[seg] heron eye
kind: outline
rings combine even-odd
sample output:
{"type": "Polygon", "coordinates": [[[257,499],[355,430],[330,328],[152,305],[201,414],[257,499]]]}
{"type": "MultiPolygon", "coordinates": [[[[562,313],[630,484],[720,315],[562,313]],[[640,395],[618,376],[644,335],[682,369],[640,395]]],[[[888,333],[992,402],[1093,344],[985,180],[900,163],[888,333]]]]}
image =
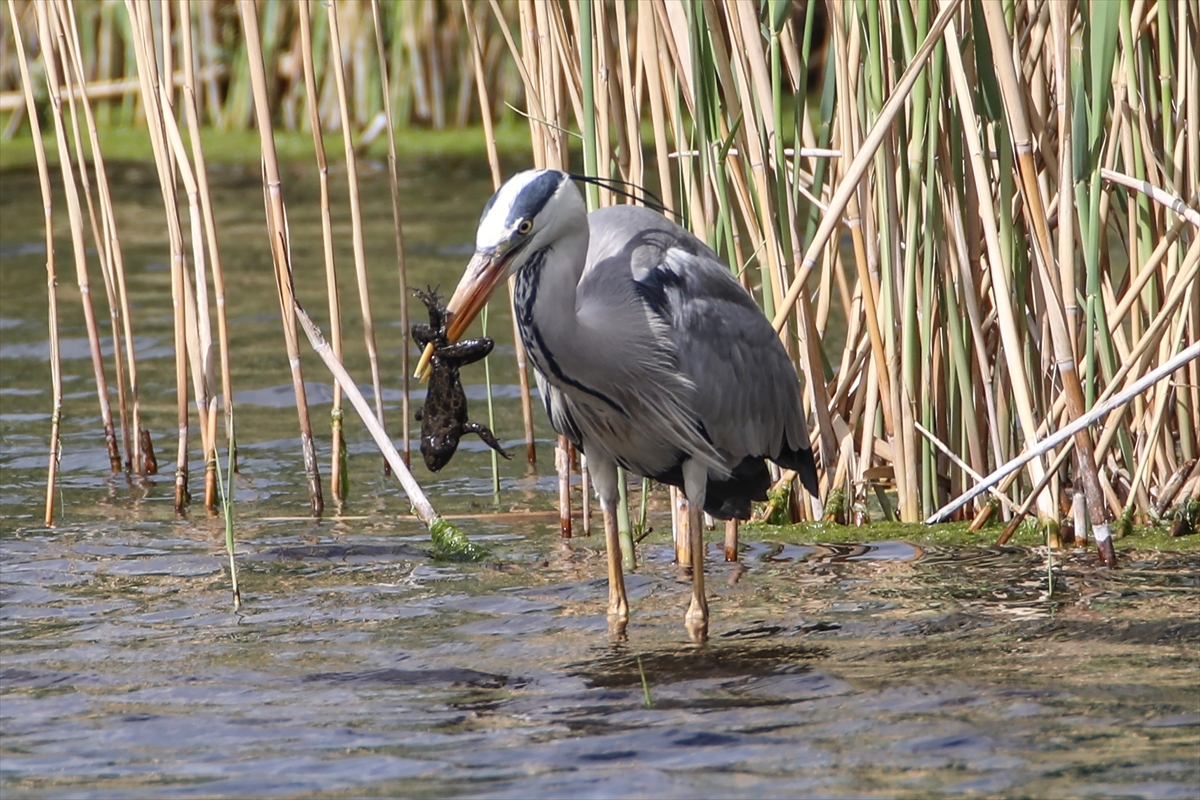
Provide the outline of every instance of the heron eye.
{"type": "Polygon", "coordinates": [[[526,219],[522,220],[518,227],[518,233],[522,235],[526,235],[530,233],[533,227],[533,221],[527,217],[526,219]]]}

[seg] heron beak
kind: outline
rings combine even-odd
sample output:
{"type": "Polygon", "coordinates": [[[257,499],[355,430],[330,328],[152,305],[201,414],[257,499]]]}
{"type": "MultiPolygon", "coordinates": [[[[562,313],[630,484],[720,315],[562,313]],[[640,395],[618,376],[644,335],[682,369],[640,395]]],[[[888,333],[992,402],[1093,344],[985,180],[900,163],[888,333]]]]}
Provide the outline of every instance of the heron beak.
{"type": "MultiPolygon", "coordinates": [[[[495,289],[506,277],[509,264],[514,254],[512,250],[507,249],[477,250],[467,266],[462,277],[446,307],[450,320],[447,330],[447,337],[451,343],[457,342],[469,326],[479,314],[495,289]]],[[[433,343],[427,345],[413,375],[422,380],[427,376],[433,348],[433,343]]]]}

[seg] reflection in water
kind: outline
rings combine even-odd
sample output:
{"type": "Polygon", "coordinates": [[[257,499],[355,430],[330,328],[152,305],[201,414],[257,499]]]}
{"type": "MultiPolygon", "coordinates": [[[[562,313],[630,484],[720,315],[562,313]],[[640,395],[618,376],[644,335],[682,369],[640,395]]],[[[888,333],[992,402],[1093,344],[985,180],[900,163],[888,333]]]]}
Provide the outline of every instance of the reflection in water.
{"type": "MultiPolygon", "coordinates": [[[[68,362],[61,527],[39,527],[47,408],[42,254],[24,247],[41,225],[32,175],[6,175],[0,193],[0,331],[0,792],[4,797],[84,795],[98,797],[359,795],[610,796],[924,796],[936,793],[980,795],[1194,797],[1200,794],[1200,623],[1197,619],[1200,555],[1127,551],[1122,570],[1102,570],[1085,556],[1055,556],[1051,593],[1044,553],[1024,548],[921,548],[902,541],[805,545],[744,536],[743,567],[721,562],[718,542],[710,544],[712,640],[700,649],[682,640],[688,583],[679,581],[665,534],[648,537],[628,586],[636,608],[627,643],[606,643],[603,541],[595,536],[561,544],[554,529],[555,480],[502,464],[503,500],[523,513],[492,504],[487,454],[464,447],[445,473],[417,476],[471,535],[488,537],[494,561],[474,566],[431,562],[428,541],[361,431],[350,426],[352,497],[346,518],[308,521],[294,422],[275,396],[289,381],[278,338],[259,197],[235,174],[217,189],[230,273],[242,282],[231,294],[243,451],[236,489],[244,613],[231,612],[221,523],[197,513],[176,522],[171,509],[171,477],[111,477],[99,438],[86,360],[68,362]]],[[[163,306],[161,211],[142,209],[134,184],[118,192],[118,218],[142,221],[122,231],[147,359],[140,365],[149,422],[161,438],[173,422],[173,365],[152,344],[170,340],[170,309],[163,306]]],[[[408,182],[427,202],[407,212],[415,284],[452,283],[463,257],[439,248],[456,238],[469,244],[488,175],[450,167],[462,181],[408,182]]],[[[301,294],[319,297],[319,226],[305,226],[303,204],[290,206],[301,294]]],[[[506,395],[497,402],[497,431],[507,445],[520,440],[519,407],[506,395]]],[[[368,182],[363,199],[366,218],[391,219],[387,184],[368,182]]],[[[383,356],[399,364],[398,335],[384,328],[383,356]]],[[[81,339],[75,310],[63,299],[65,334],[81,339]]],[[[664,503],[651,503],[651,526],[669,531],[664,503]]],[[[367,250],[386,254],[391,234],[381,228],[367,250]]],[[[511,360],[498,359],[493,373],[512,386],[511,360]]],[[[394,381],[388,396],[392,431],[399,402],[394,381]]],[[[372,279],[392,287],[383,256],[372,279]]],[[[315,367],[306,376],[316,388],[329,386],[315,367]]],[[[354,374],[365,374],[363,356],[350,352],[354,374]]],[[[493,331],[511,328],[497,307],[493,331]]],[[[316,194],[295,175],[289,189],[316,194]]]]}

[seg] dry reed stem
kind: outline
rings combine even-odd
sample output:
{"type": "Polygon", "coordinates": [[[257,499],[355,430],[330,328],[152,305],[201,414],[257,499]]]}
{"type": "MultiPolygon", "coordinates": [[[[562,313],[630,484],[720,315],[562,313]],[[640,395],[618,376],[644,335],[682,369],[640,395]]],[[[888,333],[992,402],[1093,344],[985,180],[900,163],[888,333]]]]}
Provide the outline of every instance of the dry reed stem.
{"type": "Polygon", "coordinates": [[[150,28],[149,6],[145,3],[135,5],[133,0],[125,0],[132,30],[143,104],[148,111],[146,117],[166,216],[171,266],[171,286],[176,382],[177,439],[174,502],[175,513],[181,516],[189,500],[188,483],[188,427],[187,352],[183,290],[182,242],[176,205],[174,173],[159,111],[156,63],[154,59],[150,28]]]}
{"type": "Polygon", "coordinates": [[[976,484],[974,488],[944,506],[926,520],[926,524],[933,524],[947,519],[949,515],[983,492],[994,486],[1009,473],[1021,468],[1024,464],[1056,447],[1104,417],[1120,409],[1148,388],[1168,377],[1177,370],[1200,357],[1200,341],[1179,352],[1177,356],[1141,377],[1129,388],[1116,394],[1110,399],[1095,406],[1083,416],[1077,418],[1044,440],[1034,441],[1032,446],[1017,457],[993,471],[984,481],[976,484]]]}
{"type": "Polygon", "coordinates": [[[33,89],[15,5],[10,1],[8,8],[12,26],[27,113],[31,128],[43,207],[45,240],[48,311],[48,333],[52,396],[51,401],[51,421],[46,496],[44,510],[44,524],[48,527],[54,524],[54,500],[60,448],[59,434],[62,410],[62,386],[57,304],[57,281],[53,232],[53,204],[48,165],[42,140],[33,89]]]}
{"type": "MultiPolygon", "coordinates": [[[[1043,201],[1038,183],[1024,101],[1014,66],[1002,8],[993,4],[984,4],[983,11],[992,48],[997,57],[995,61],[1022,182],[1025,215],[1035,231],[1032,241],[1036,258],[1033,267],[1042,281],[1044,305],[1049,317],[1056,365],[1066,398],[1070,418],[1077,418],[1087,411],[1061,301],[1061,289],[1058,285],[1058,273],[1054,268],[1043,201]]],[[[1077,433],[1077,463],[1081,476],[1093,531],[1103,560],[1111,567],[1115,561],[1101,489],[1090,436],[1085,427],[1077,433]]],[[[1032,473],[1035,479],[1039,478],[1036,466],[1032,473]]]]}
{"type": "Polygon", "coordinates": [[[345,389],[346,394],[376,443],[391,469],[401,484],[416,514],[426,526],[431,528],[439,518],[429,501],[393,445],[386,431],[373,414],[370,406],[360,392],[349,374],[333,354],[330,346],[324,339],[319,330],[295,298],[294,290],[289,287],[288,295],[293,304],[293,311],[314,350],[321,358],[334,377],[345,389]]]}
{"type": "Polygon", "coordinates": [[[335,78],[346,162],[352,235],[352,245],[365,344],[370,366],[376,416],[381,426],[385,428],[381,382],[373,316],[370,303],[370,290],[367,276],[357,170],[357,158],[354,147],[347,96],[345,71],[342,56],[342,41],[339,28],[336,4],[328,4],[327,11],[330,38],[329,57],[330,70],[335,78]]]}
{"type": "MultiPolygon", "coordinates": [[[[78,53],[79,46],[74,23],[73,6],[67,7],[61,1],[54,3],[53,27],[57,30],[58,50],[63,62],[63,70],[76,158],[81,167],[79,175],[83,195],[86,202],[90,227],[99,258],[100,270],[108,303],[110,328],[113,346],[114,381],[118,391],[118,416],[125,469],[132,465],[132,453],[129,426],[128,399],[125,387],[123,359],[121,353],[121,331],[120,308],[116,293],[112,253],[102,229],[108,231],[107,216],[103,203],[99,215],[93,200],[75,97],[74,86],[83,82],[78,53]]],[[[95,125],[85,93],[81,93],[92,144],[95,152],[95,125]]],[[[103,180],[103,163],[101,158],[96,165],[98,180],[103,180]]]]}
{"type": "MultiPolygon", "coordinates": [[[[1024,438],[1028,443],[1036,440],[1036,423],[1031,392],[1026,380],[1024,365],[1021,360],[1022,347],[1012,297],[1001,251],[1000,234],[990,198],[990,185],[981,142],[974,125],[964,125],[963,131],[970,156],[970,166],[980,200],[978,207],[988,254],[988,273],[994,287],[992,293],[1008,371],[1008,376],[1024,438]]],[[[972,91],[966,77],[955,26],[951,23],[947,28],[946,49],[955,94],[968,119],[975,119],[972,91]]],[[[1039,511],[1044,517],[1055,518],[1056,512],[1051,498],[1045,493],[1039,501],[1039,511]]],[[[1039,482],[1044,470],[1041,460],[1030,459],[1030,474],[1033,484],[1039,482]]]]}
{"type": "Polygon", "coordinates": [[[204,232],[199,199],[199,185],[195,176],[172,109],[164,105],[161,116],[178,173],[183,181],[189,209],[189,231],[192,242],[192,264],[194,272],[194,287],[185,270],[182,274],[188,334],[188,342],[193,384],[201,432],[202,448],[206,465],[205,490],[205,509],[215,514],[217,501],[215,436],[209,436],[213,428],[208,419],[211,401],[215,396],[211,327],[205,266],[204,232]]]}
{"type": "MultiPolygon", "coordinates": [[[[330,337],[334,357],[341,363],[343,354],[340,305],[332,231],[329,191],[329,172],[324,145],[316,88],[311,25],[312,11],[312,0],[304,0],[299,17],[302,64],[306,89],[305,95],[319,178],[321,226],[326,282],[326,291],[330,320],[330,337]]],[[[335,503],[340,511],[346,500],[344,493],[348,478],[341,469],[345,450],[341,383],[335,379],[333,385],[333,394],[331,412],[331,464],[330,481],[335,503]]]]}
{"type": "Polygon", "coordinates": [[[56,38],[52,32],[52,23],[47,11],[48,5],[36,4],[39,36],[51,102],[61,172],[67,204],[78,286],[80,292],[107,450],[112,471],[121,471],[121,458],[118,450],[108,397],[108,391],[95,316],[90,291],[82,224],[82,213],[64,123],[54,42],[56,38]]]}
{"type": "MultiPolygon", "coordinates": [[[[465,20],[483,123],[486,150],[494,190],[498,190],[503,180],[493,127],[491,105],[484,73],[484,63],[476,19],[466,1],[462,0],[462,7],[465,20]]],[[[519,334],[517,318],[513,314],[512,319],[513,337],[521,399],[522,420],[525,434],[527,462],[530,466],[536,463],[536,448],[530,387],[526,354],[519,334]]],[[[515,283],[515,277],[508,280],[510,301],[515,283]]]]}
{"type": "MultiPolygon", "coordinates": [[[[117,240],[103,159],[99,151],[95,122],[86,92],[75,92],[75,87],[84,85],[86,81],[79,53],[80,49],[74,18],[74,7],[58,3],[56,7],[62,42],[61,49],[71,61],[64,67],[79,164],[85,164],[74,101],[77,94],[85,112],[100,198],[101,219],[98,226],[86,169],[80,171],[107,295],[114,350],[115,379],[117,383],[121,433],[126,469],[133,465],[137,454],[137,435],[131,438],[129,428],[128,397],[125,390],[124,371],[120,350],[122,317],[128,320],[128,304],[124,289],[123,264],[117,240]]],[[[131,377],[136,375],[131,337],[126,323],[126,343],[130,357],[131,377]]],[[[134,428],[138,424],[135,389],[134,428]]]]}
{"type": "Polygon", "coordinates": [[[401,328],[401,367],[402,395],[401,402],[403,457],[406,464],[410,463],[410,410],[409,297],[407,271],[405,263],[395,144],[387,62],[381,25],[379,0],[371,0],[371,5],[381,84],[382,98],[388,142],[388,173],[393,215],[394,233],[399,290],[399,301],[401,328]]]}
{"type": "MultiPolygon", "coordinates": [[[[132,457],[132,469],[144,474],[147,465],[142,453],[142,438],[149,439],[149,433],[141,425],[141,406],[131,314],[128,296],[122,248],[117,234],[115,216],[103,155],[100,149],[95,121],[88,96],[84,93],[83,105],[88,121],[92,153],[100,197],[100,205],[107,228],[105,232],[117,289],[128,365],[128,381],[131,404],[132,453],[127,446],[127,455],[132,457]]],[[[77,84],[85,82],[82,60],[76,64],[77,84]]],[[[80,52],[77,44],[75,52],[80,52]]]]}
{"type": "MultiPolygon", "coordinates": [[[[220,258],[212,200],[208,182],[196,95],[196,79],[192,43],[190,8],[179,0],[180,37],[183,45],[184,77],[181,97],[187,121],[204,233],[207,249],[196,245],[197,254],[206,252],[212,276],[218,328],[218,349],[221,374],[221,393],[225,411],[228,462],[236,469],[236,454],[233,399],[224,272],[220,258]]],[[[219,468],[216,449],[215,422],[210,419],[209,426],[211,433],[208,439],[210,450],[208,457],[211,467],[206,475],[206,500],[215,487],[216,472],[219,468]]],[[[204,370],[209,389],[209,409],[215,409],[216,396],[210,361],[204,370]]],[[[197,263],[197,286],[201,285],[203,272],[197,263]]],[[[204,319],[208,318],[208,311],[202,311],[204,319]]]]}
{"type": "Polygon", "coordinates": [[[312,434],[295,330],[294,303],[291,288],[290,264],[287,254],[287,232],[279,172],[267,95],[262,53],[259,43],[257,14],[253,0],[239,0],[239,11],[246,31],[250,71],[263,158],[267,224],[281,307],[281,314],[300,426],[302,453],[309,487],[310,509],[315,518],[323,513],[324,503],[312,434]]]}

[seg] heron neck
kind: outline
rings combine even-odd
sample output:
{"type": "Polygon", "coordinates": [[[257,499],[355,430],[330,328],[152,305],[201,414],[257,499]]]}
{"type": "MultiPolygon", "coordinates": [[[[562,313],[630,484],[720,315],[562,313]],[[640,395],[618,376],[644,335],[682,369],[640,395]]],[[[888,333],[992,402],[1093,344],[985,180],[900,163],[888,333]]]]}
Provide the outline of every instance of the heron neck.
{"type": "Polygon", "coordinates": [[[585,267],[588,240],[585,224],[582,235],[565,236],[535,253],[518,275],[514,304],[523,341],[535,364],[545,374],[553,373],[552,361],[574,359],[580,349],[586,348],[586,336],[578,319],[577,308],[578,285],[585,267]]]}

